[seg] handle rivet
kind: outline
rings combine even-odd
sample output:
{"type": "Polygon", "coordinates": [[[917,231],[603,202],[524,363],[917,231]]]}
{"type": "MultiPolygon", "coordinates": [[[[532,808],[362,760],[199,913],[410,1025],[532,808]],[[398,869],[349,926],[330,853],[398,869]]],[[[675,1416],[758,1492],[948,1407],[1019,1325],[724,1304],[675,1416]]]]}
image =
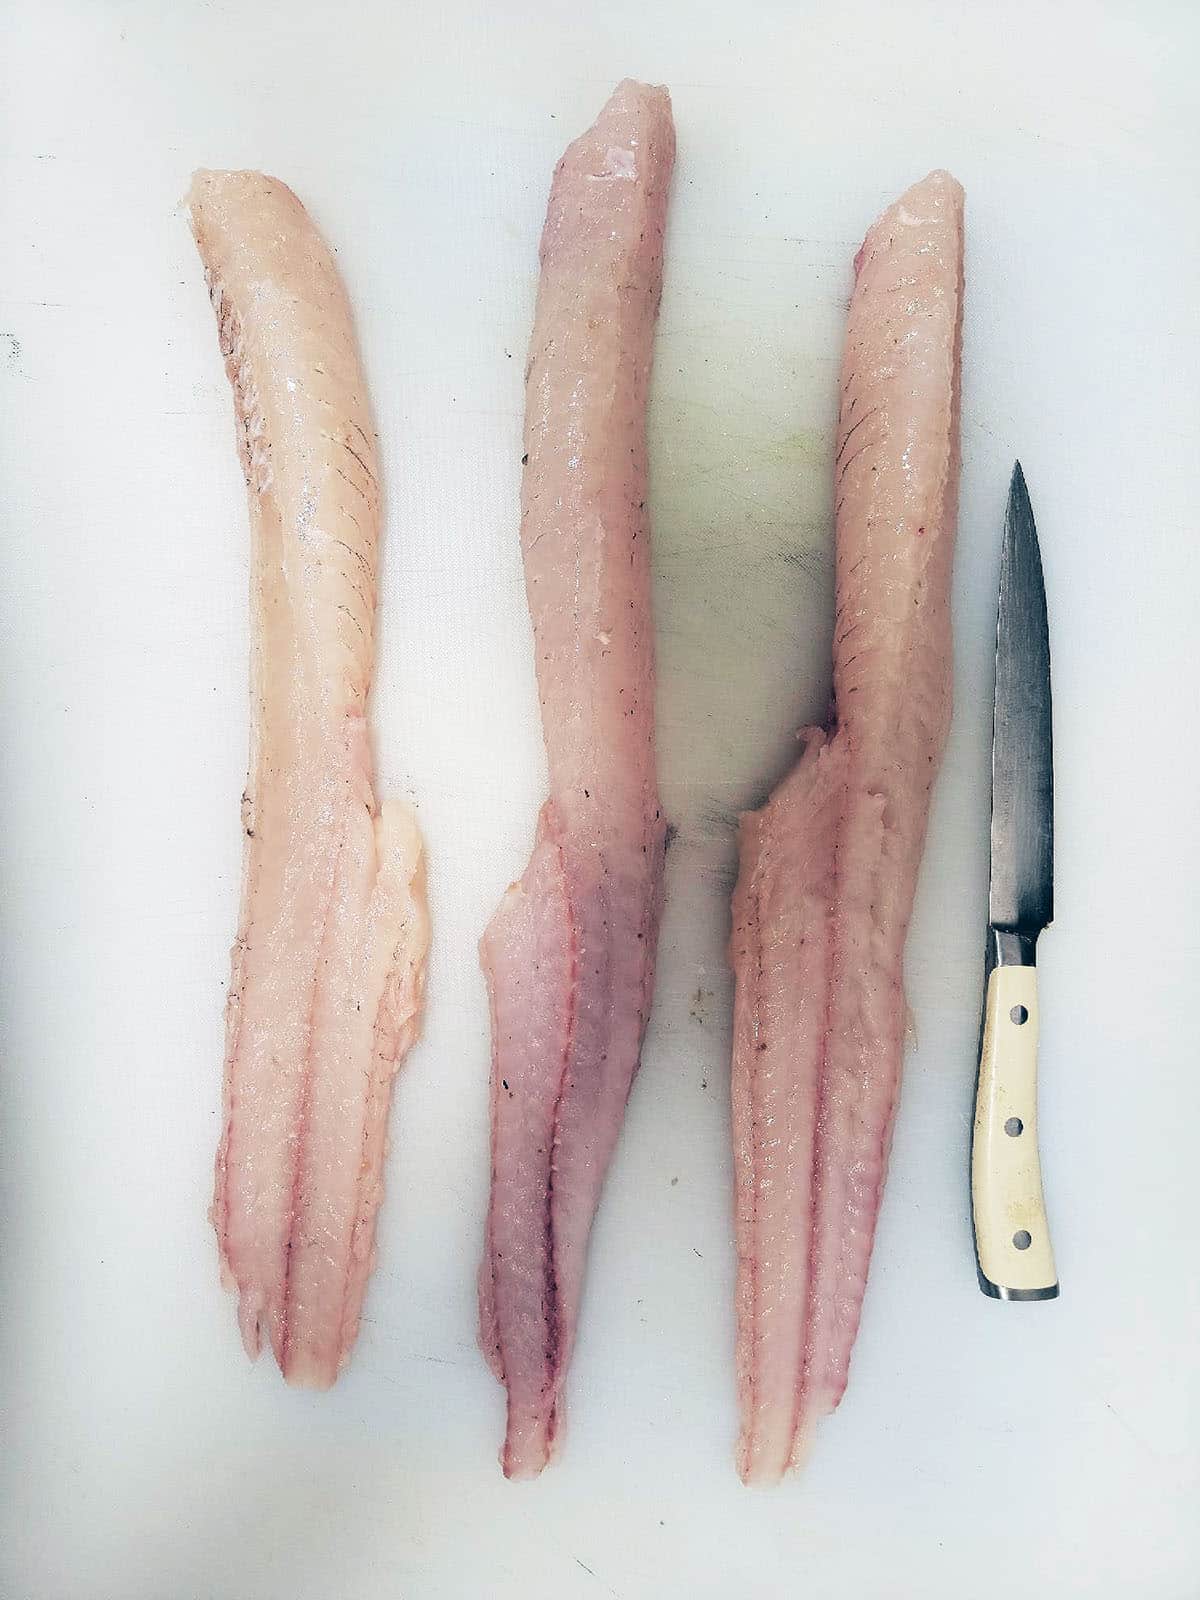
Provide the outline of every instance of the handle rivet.
{"type": "Polygon", "coordinates": [[[1015,1248],[1022,1251],[1028,1249],[1032,1242],[1031,1234],[1025,1230],[1020,1230],[1013,1235],[1012,1242],[1015,1248]]]}
{"type": "Polygon", "coordinates": [[[1019,1026],[1024,1024],[1028,1019],[1029,1014],[1027,1009],[1024,1005],[1017,1004],[1012,1007],[1009,1014],[1011,1020],[1014,1024],[1019,1026]]]}
{"type": "Polygon", "coordinates": [[[1022,1134],[1024,1126],[1022,1120],[1018,1117],[1013,1116],[1007,1119],[1004,1125],[1004,1130],[1007,1135],[1011,1137],[1017,1137],[1022,1134]]]}

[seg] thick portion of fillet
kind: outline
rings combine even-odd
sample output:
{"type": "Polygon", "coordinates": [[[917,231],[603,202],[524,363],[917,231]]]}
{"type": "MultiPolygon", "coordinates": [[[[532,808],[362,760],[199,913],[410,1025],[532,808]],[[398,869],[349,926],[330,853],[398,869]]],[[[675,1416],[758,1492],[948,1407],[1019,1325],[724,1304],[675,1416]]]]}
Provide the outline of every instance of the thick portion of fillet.
{"type": "Polygon", "coordinates": [[[935,775],[949,723],[951,696],[950,586],[958,475],[958,404],[962,284],[962,192],[952,177],[935,172],[908,192],[873,225],[858,255],[844,359],[835,464],[837,583],[833,726],[810,734],[803,759],[762,810],[743,819],[731,954],[736,983],[733,1078],[738,1290],[739,1471],[746,1480],[772,1480],[803,1459],[815,1422],[835,1408],[843,1393],[861,1309],[899,1086],[904,1037],[903,955],[935,775]]]}
{"type": "Polygon", "coordinates": [[[675,141],[667,91],[625,81],[619,86],[592,128],[568,148],[555,173],[541,248],[542,271],[528,368],[521,536],[551,787],[529,868],[510,890],[481,942],[493,1020],[491,1197],[480,1283],[480,1344],[508,1391],[508,1424],[501,1462],[508,1476],[535,1475],[549,1460],[560,1418],[560,1395],[578,1315],[589,1231],[639,1058],[651,998],[665,837],[655,775],[653,635],[646,499],[645,406],[661,281],[663,236],[675,141]]]}
{"type": "Polygon", "coordinates": [[[234,395],[238,443],[247,483],[252,543],[251,757],[243,811],[245,842],[241,913],[228,1002],[223,1123],[212,1212],[225,1281],[238,1292],[242,1339],[253,1358],[265,1334],[288,1381],[320,1387],[332,1384],[356,1334],[373,1248],[392,1075],[417,1031],[428,939],[421,842],[411,815],[398,803],[376,804],[365,712],[372,665],[379,507],[376,453],[349,308],[330,253],[291,190],[255,172],[201,173],[194,180],[188,201],[234,395]]]}

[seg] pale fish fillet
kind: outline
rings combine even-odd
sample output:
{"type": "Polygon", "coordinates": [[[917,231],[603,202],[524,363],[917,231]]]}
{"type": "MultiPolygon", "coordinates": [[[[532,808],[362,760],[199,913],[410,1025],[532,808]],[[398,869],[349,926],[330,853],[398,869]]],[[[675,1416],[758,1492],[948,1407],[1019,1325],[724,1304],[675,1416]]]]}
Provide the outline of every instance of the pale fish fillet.
{"type": "Polygon", "coordinates": [[[391,1079],[418,1030],[428,936],[421,841],[411,814],[397,802],[376,803],[365,711],[372,666],[379,508],[377,455],[348,303],[328,249],[293,193],[277,180],[252,172],[198,173],[189,195],[191,221],[217,317],[221,349],[233,388],[238,442],[247,483],[252,542],[251,756],[243,813],[245,840],[241,912],[228,1001],[223,1124],[212,1211],[225,1281],[239,1293],[239,1323],[248,1354],[257,1356],[265,1332],[287,1381],[321,1388],[333,1383],[355,1339],[374,1250],[391,1079]]]}
{"type": "Polygon", "coordinates": [[[835,468],[837,567],[833,721],[829,731],[809,730],[802,760],[761,811],[744,817],[730,952],[736,984],[732,1083],[737,1231],[737,1369],[741,1424],[737,1466],[746,1481],[772,1481],[804,1459],[815,1424],[841,1400],[860,1315],[899,1087],[906,1021],[902,964],[934,779],[949,723],[951,700],[950,580],[956,520],[963,241],[962,191],[949,175],[937,171],[905,193],[872,227],[857,257],[843,366],[835,468]]]}
{"type": "Polygon", "coordinates": [[[527,872],[509,891],[481,942],[493,1022],[491,1195],[480,1283],[481,1345],[508,1392],[508,1423],[501,1461],[508,1476],[536,1475],[549,1460],[561,1418],[560,1392],[574,1340],[589,1231],[637,1065],[650,1005],[660,909],[665,829],[659,806],[654,755],[654,673],[646,485],[645,407],[661,281],[663,241],[675,139],[667,91],[627,81],[619,86],[591,129],[570,146],[555,172],[541,247],[542,270],[528,368],[521,537],[551,788],[527,872]]]}

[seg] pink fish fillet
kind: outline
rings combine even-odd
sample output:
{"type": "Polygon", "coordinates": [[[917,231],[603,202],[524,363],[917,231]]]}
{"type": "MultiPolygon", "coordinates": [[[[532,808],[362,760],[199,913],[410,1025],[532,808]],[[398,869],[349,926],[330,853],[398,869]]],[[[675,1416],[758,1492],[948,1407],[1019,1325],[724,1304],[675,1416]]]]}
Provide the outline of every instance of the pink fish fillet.
{"type": "Polygon", "coordinates": [[[256,1357],[265,1331],[287,1381],[322,1388],[333,1382],[353,1343],[372,1261],[392,1075],[418,1030],[428,938],[421,840],[408,810],[394,802],[376,803],[365,711],[372,664],[380,501],[375,444],[348,303],[328,249],[293,193],[279,181],[254,172],[198,173],[189,194],[191,221],[217,317],[221,350],[233,388],[238,443],[247,484],[252,541],[251,767],[243,807],[245,839],[241,911],[228,1001],[223,1124],[212,1211],[225,1282],[239,1294],[239,1322],[247,1352],[256,1357]]]}
{"type": "Polygon", "coordinates": [[[730,953],[736,984],[732,1076],[737,1242],[737,1369],[741,1422],[737,1467],[745,1481],[772,1481],[804,1460],[814,1426],[842,1398],[861,1309],[897,1099],[905,1028],[902,963],[933,784],[949,722],[951,701],[950,584],[956,513],[963,241],[962,192],[951,176],[937,171],[912,188],[873,225],[858,255],[842,373],[835,465],[837,568],[833,721],[829,731],[809,730],[803,758],[761,811],[744,816],[730,953]]]}
{"type": "Polygon", "coordinates": [[[570,146],[555,171],[541,247],[542,270],[528,368],[521,537],[551,791],[540,817],[533,856],[521,881],[510,888],[481,942],[493,1028],[491,1194],[479,1287],[481,1348],[508,1391],[508,1421],[501,1465],[513,1477],[539,1473],[553,1451],[579,1308],[589,1231],[629,1094],[650,1006],[661,895],[665,826],[659,809],[654,754],[654,690],[645,419],[674,137],[667,91],[627,81],[619,86],[591,129],[570,146]]]}

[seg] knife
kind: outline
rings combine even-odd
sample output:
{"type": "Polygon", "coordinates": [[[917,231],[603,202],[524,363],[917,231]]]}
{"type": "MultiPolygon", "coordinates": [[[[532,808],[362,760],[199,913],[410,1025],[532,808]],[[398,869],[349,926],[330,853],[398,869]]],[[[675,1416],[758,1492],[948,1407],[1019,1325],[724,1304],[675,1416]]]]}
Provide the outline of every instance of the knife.
{"type": "Polygon", "coordinates": [[[1014,466],[1005,519],[998,608],[992,766],[991,863],[984,999],[971,1162],[971,1187],[976,1259],[980,1288],[990,1297],[1008,1300],[1042,1300],[1057,1297],[1059,1288],[1044,1202],[1037,1132],[1038,1005],[1036,941],[1053,916],[1053,811],[1050,659],[1045,592],[1036,525],[1020,462],[1014,466]]]}

